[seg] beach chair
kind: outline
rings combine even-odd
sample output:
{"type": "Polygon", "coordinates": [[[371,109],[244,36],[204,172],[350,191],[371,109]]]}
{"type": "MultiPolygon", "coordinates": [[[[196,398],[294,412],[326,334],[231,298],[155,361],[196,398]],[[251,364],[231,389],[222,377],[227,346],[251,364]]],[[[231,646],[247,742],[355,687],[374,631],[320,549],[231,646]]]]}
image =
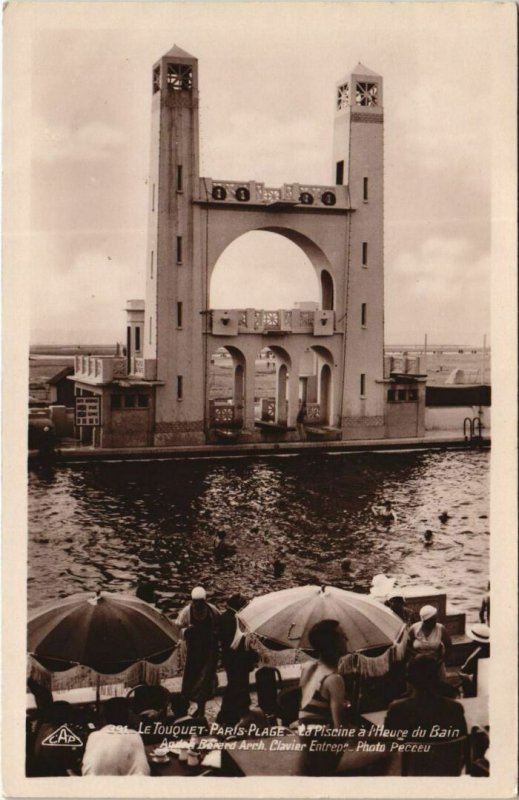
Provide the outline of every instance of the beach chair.
{"type": "Polygon", "coordinates": [[[278,703],[278,696],[282,686],[282,679],[280,671],[276,668],[270,667],[260,667],[255,674],[258,707],[259,706],[262,710],[271,724],[276,724],[277,719],[281,717],[281,710],[278,703]]]}

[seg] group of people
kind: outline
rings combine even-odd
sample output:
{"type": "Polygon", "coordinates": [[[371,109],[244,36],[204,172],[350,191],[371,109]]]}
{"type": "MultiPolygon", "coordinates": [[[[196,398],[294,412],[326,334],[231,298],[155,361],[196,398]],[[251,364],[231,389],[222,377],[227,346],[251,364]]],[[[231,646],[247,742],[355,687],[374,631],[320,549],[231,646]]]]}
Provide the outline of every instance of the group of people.
{"type": "MultiPolygon", "coordinates": [[[[455,699],[458,695],[469,696],[475,693],[474,679],[477,674],[477,661],[490,655],[490,628],[484,623],[472,626],[469,637],[478,645],[459,670],[458,682],[447,682],[445,659],[451,646],[451,641],[444,625],[438,622],[438,611],[433,605],[425,605],[420,609],[418,621],[412,622],[403,597],[395,593],[388,603],[407,624],[400,655],[396,657],[397,645],[390,648],[391,657],[385,661],[389,667],[395,665],[394,658],[400,658],[405,678],[402,696],[390,702],[383,726],[389,731],[407,731],[402,740],[412,741],[412,733],[419,727],[424,731],[424,740],[430,742],[433,728],[455,732],[449,742],[460,747],[432,748],[432,756],[414,758],[415,774],[445,775],[458,774],[466,754],[467,726],[462,705],[455,699]]],[[[307,749],[302,770],[311,775],[337,774],[346,759],[350,772],[352,767],[351,753],[341,756],[340,748],[326,748],[326,744],[338,741],[333,731],[352,723],[350,704],[346,696],[344,679],[348,673],[352,657],[348,654],[347,637],[337,620],[328,619],[318,622],[309,633],[309,640],[318,659],[304,664],[301,675],[301,704],[298,721],[310,730],[310,734],[320,746],[307,749]]],[[[366,766],[366,759],[362,756],[356,765],[361,769],[366,766]]],[[[374,667],[383,663],[381,657],[372,660],[374,667]]],[[[489,736],[483,732],[487,746],[489,736]]],[[[369,675],[369,659],[363,657],[368,664],[367,671],[369,675]]]]}
{"type": "Polygon", "coordinates": [[[130,691],[126,697],[113,697],[103,702],[100,710],[78,708],[65,701],[54,701],[50,692],[44,695],[32,681],[28,688],[35,694],[38,710],[28,726],[26,770],[28,775],[42,777],[76,775],[149,775],[151,770],[145,745],[157,745],[164,740],[164,731],[168,730],[169,739],[188,740],[194,735],[202,735],[210,730],[206,717],[197,717],[189,713],[189,703],[180,692],[171,693],[163,687],[141,684],[130,691]]]}
{"type": "Polygon", "coordinates": [[[215,696],[217,685],[217,670],[220,652],[222,664],[226,673],[227,684],[224,690],[222,704],[217,721],[227,725],[234,725],[250,706],[249,673],[257,664],[257,653],[248,646],[246,636],[241,630],[236,615],[247,603],[246,597],[237,592],[228,599],[225,611],[221,613],[212,603],[208,602],[205,588],[198,586],[192,590],[190,603],[181,610],[176,621],[182,632],[185,649],[185,663],[182,682],[182,695],[197,705],[197,716],[204,716],[206,702],[215,696]]]}
{"type": "MultiPolygon", "coordinates": [[[[432,604],[423,605],[417,617],[406,604],[404,596],[396,590],[389,593],[385,604],[406,623],[403,636],[383,654],[374,658],[349,652],[347,637],[337,619],[324,619],[313,625],[308,636],[314,657],[302,665],[298,699],[297,726],[306,733],[307,744],[314,740],[323,747],[306,747],[302,763],[302,773],[313,775],[334,774],[340,767],[340,749],[325,746],[337,740],[335,731],[346,724],[357,724],[356,709],[352,711],[351,678],[352,670],[363,676],[381,676],[393,669],[400,670],[400,682],[395,681],[384,725],[391,730],[413,730],[420,726],[427,731],[434,725],[459,730],[461,739],[468,733],[463,708],[454,698],[459,693],[465,696],[475,694],[478,659],[489,657],[490,650],[489,601],[484,597],[480,618],[486,620],[472,626],[469,634],[477,646],[458,672],[458,684],[447,675],[445,664],[452,643],[447,630],[438,620],[438,611],[432,604]]],[[[217,667],[222,664],[227,680],[216,722],[228,729],[241,724],[251,712],[250,673],[258,664],[258,654],[241,628],[236,614],[246,605],[247,599],[237,592],[230,597],[223,612],[210,602],[203,586],[192,589],[190,602],[179,612],[176,622],[181,631],[185,659],[180,693],[171,694],[163,687],[137,687],[131,698],[113,698],[103,703],[103,719],[90,727],[79,771],[83,774],[150,774],[144,745],[153,735],[153,721],[185,721],[207,728],[206,705],[217,693],[217,667]],[[129,736],[114,736],[114,730],[124,731],[128,727],[129,736]]],[[[57,774],[46,770],[45,759],[63,756],[43,746],[47,737],[63,723],[74,730],[69,703],[52,703],[52,697],[42,696],[36,700],[43,710],[37,732],[33,732],[33,755],[43,774],[57,774]]],[[[359,770],[371,759],[359,756],[359,770]]],[[[382,576],[374,576],[375,588],[380,587],[382,576]]]]}

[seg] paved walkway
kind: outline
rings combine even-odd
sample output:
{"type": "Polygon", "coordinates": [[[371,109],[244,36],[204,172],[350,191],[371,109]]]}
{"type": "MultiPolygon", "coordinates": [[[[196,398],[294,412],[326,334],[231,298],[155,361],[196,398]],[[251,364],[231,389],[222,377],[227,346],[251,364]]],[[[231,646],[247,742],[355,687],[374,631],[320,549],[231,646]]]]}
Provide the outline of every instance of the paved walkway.
{"type": "MultiPolygon", "coordinates": [[[[313,442],[290,442],[201,445],[166,447],[120,448],[94,448],[90,446],[63,446],[57,450],[57,460],[70,462],[108,460],[182,459],[199,458],[224,457],[230,458],[257,455],[272,455],[313,451],[338,452],[358,452],[396,449],[400,450],[411,449],[461,448],[470,446],[458,431],[446,430],[426,431],[425,437],[386,439],[367,439],[313,442]]],[[[480,445],[475,441],[472,446],[490,446],[490,435],[485,432],[480,445]]],[[[29,451],[29,458],[38,458],[38,451],[29,451]]]]}

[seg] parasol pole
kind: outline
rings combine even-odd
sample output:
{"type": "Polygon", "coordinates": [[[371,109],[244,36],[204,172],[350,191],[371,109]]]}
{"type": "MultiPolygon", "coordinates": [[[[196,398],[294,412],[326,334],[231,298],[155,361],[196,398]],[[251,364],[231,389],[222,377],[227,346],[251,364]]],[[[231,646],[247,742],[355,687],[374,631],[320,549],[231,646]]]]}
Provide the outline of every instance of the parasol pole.
{"type": "Polygon", "coordinates": [[[100,696],[100,689],[101,681],[100,674],[96,672],[96,710],[99,715],[101,711],[100,696]]]}

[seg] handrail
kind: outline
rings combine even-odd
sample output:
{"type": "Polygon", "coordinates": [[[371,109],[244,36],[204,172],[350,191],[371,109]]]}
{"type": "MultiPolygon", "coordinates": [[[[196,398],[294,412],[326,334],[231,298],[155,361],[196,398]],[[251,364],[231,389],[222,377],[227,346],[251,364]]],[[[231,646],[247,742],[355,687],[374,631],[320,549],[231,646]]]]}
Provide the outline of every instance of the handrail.
{"type": "Polygon", "coordinates": [[[465,417],[463,424],[463,433],[465,441],[472,441],[474,433],[473,420],[469,417],[465,417]],[[468,424],[468,431],[469,435],[467,435],[467,422],[468,424]]]}

